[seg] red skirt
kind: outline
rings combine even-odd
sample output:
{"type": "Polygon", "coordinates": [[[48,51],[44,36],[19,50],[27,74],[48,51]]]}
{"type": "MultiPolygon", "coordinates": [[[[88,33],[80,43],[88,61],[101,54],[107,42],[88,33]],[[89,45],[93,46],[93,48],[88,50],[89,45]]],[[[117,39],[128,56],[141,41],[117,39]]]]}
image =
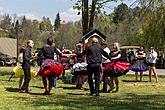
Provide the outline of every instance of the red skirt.
{"type": "Polygon", "coordinates": [[[106,76],[111,76],[116,77],[126,74],[128,72],[131,65],[130,63],[126,62],[111,62],[109,63],[103,68],[104,72],[108,75],[106,76]]]}
{"type": "Polygon", "coordinates": [[[63,72],[64,66],[59,63],[60,62],[56,63],[58,62],[53,60],[51,62],[49,59],[49,62],[48,61],[43,62],[46,63],[43,65],[42,65],[40,70],[38,74],[39,76],[44,77],[50,76],[51,77],[56,77],[60,76],[63,72]],[[45,64],[47,63],[48,62],[49,64],[45,64]]]}

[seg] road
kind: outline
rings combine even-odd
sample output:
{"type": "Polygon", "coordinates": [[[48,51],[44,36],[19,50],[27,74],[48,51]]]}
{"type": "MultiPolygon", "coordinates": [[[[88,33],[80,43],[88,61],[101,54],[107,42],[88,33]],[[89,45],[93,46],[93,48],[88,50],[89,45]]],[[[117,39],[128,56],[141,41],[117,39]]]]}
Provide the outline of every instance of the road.
{"type": "MultiPolygon", "coordinates": [[[[156,70],[158,75],[159,76],[165,76],[165,69],[158,69],[156,70]]],[[[14,67],[0,67],[0,71],[4,71],[11,72],[13,68],[14,67]]],[[[134,72],[132,71],[130,71],[126,74],[130,75],[134,75],[134,72]]],[[[148,71],[147,71],[143,73],[145,74],[143,75],[148,75],[148,71]]]]}
{"type": "MultiPolygon", "coordinates": [[[[165,76],[165,69],[156,69],[157,75],[160,76],[165,76]]],[[[126,74],[132,75],[136,74],[132,71],[130,71],[126,74]]],[[[143,72],[144,75],[148,75],[149,74],[147,70],[146,72],[143,72]]]]}

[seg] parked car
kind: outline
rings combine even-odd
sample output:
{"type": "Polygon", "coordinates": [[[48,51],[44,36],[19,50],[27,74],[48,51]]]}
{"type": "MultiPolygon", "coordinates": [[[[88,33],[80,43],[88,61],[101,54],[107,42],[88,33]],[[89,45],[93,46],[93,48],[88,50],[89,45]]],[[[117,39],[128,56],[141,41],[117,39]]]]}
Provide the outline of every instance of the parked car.
{"type": "Polygon", "coordinates": [[[120,46],[121,52],[121,60],[130,62],[131,64],[135,62],[136,60],[135,56],[135,52],[141,47],[138,46],[122,46],[121,48],[120,46]]]}
{"type": "Polygon", "coordinates": [[[12,57],[1,56],[0,61],[0,66],[12,66],[16,65],[16,58],[15,57],[11,58],[12,57]]]}
{"type": "Polygon", "coordinates": [[[156,68],[163,69],[165,69],[165,52],[161,51],[156,52],[158,53],[156,65],[156,68]]]}

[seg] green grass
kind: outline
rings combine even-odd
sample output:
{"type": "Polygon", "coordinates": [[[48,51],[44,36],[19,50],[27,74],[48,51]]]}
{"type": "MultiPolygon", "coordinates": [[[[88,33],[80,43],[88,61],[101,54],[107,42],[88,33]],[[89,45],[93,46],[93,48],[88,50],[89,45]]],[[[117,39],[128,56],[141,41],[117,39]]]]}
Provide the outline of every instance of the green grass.
{"type": "MultiPolygon", "coordinates": [[[[47,109],[56,110],[107,110],[117,110],[115,109],[122,110],[152,110],[165,109],[165,87],[155,86],[128,86],[128,84],[132,84],[137,83],[139,84],[144,83],[151,83],[146,81],[148,81],[148,77],[144,75],[144,82],[134,82],[135,77],[131,76],[123,76],[119,78],[120,82],[119,91],[118,93],[101,93],[101,97],[92,96],[88,96],[89,92],[87,83],[83,86],[88,89],[86,90],[78,90],[74,89],[75,85],[71,84],[64,84],[62,81],[58,80],[57,84],[57,88],[52,90],[52,95],[48,96],[42,95],[44,91],[42,83],[41,78],[34,78],[31,80],[30,87],[32,90],[32,94],[26,94],[18,93],[18,78],[12,78],[10,82],[8,82],[8,77],[9,79],[10,75],[8,72],[2,72],[1,71],[0,76],[0,110],[43,110],[47,109]]],[[[161,77],[163,78],[159,78],[159,83],[165,83],[165,78],[161,77]]],[[[153,81],[151,84],[154,83],[154,78],[153,81]]]]}

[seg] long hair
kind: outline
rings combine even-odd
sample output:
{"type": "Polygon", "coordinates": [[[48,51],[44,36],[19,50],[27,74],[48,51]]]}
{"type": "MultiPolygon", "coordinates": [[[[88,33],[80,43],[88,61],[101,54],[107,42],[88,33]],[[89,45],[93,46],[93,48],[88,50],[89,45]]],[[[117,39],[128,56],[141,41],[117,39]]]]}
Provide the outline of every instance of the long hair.
{"type": "Polygon", "coordinates": [[[19,53],[23,53],[25,49],[25,46],[23,46],[19,49],[19,53]]]}
{"type": "Polygon", "coordinates": [[[112,44],[116,46],[116,51],[120,51],[120,47],[119,43],[116,42],[112,44]]]}
{"type": "Polygon", "coordinates": [[[54,42],[52,37],[49,37],[47,40],[47,44],[51,46],[53,45],[53,41],[54,42]]]}

